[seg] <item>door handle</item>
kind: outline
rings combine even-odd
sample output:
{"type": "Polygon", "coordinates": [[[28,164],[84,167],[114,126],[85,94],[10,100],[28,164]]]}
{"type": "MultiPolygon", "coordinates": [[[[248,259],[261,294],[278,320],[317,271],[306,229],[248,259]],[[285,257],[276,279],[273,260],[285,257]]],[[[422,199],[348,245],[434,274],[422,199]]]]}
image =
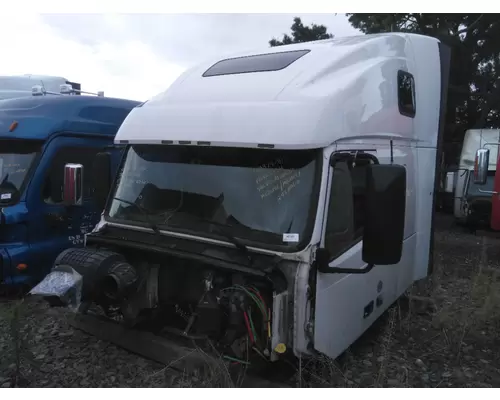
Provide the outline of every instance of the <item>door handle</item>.
{"type": "Polygon", "coordinates": [[[374,308],[374,301],[372,300],[364,307],[363,318],[365,319],[373,312],[374,308]]]}

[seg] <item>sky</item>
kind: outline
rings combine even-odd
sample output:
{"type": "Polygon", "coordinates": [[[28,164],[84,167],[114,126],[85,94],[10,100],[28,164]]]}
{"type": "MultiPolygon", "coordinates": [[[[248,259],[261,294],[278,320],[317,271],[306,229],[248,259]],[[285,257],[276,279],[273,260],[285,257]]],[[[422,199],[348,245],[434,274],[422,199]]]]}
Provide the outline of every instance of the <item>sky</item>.
{"type": "Polygon", "coordinates": [[[300,16],[305,26],[313,23],[326,25],[329,32],[338,37],[361,34],[349,24],[345,14],[139,14],[24,14],[22,18],[3,18],[0,27],[0,49],[2,56],[0,75],[31,74],[61,76],[71,81],[82,83],[82,89],[94,92],[103,90],[106,96],[144,101],[165,90],[187,68],[214,56],[222,56],[250,49],[266,47],[272,37],[280,38],[285,33],[289,33],[295,16],[300,16]]]}

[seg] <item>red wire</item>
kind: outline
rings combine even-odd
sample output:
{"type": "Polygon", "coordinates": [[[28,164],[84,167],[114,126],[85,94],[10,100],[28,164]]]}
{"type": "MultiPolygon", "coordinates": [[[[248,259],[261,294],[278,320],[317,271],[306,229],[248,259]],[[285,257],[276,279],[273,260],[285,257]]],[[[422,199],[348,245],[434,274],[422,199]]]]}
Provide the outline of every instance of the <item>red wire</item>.
{"type": "Polygon", "coordinates": [[[255,289],[253,287],[249,287],[249,289],[255,293],[259,298],[262,302],[265,310],[267,310],[267,307],[265,302],[260,293],[261,292],[259,292],[255,289]]]}
{"type": "Polygon", "coordinates": [[[254,343],[254,338],[251,330],[249,320],[246,312],[245,310],[243,314],[249,335],[251,342],[254,343]]]}

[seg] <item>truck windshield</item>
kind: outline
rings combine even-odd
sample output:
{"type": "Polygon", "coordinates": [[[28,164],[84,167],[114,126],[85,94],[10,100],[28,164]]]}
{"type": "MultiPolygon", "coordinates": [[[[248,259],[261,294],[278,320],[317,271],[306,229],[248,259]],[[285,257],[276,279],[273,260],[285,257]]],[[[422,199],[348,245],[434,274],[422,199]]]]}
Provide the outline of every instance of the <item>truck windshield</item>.
{"type": "Polygon", "coordinates": [[[19,199],[27,179],[28,173],[32,164],[40,150],[42,145],[39,141],[19,140],[2,140],[0,142],[0,205],[3,206],[17,202],[19,199]]]}
{"type": "Polygon", "coordinates": [[[237,238],[256,243],[258,247],[277,248],[290,252],[306,239],[312,230],[313,218],[319,187],[316,181],[320,175],[318,168],[322,158],[319,150],[282,150],[221,148],[194,146],[134,145],[129,148],[118,178],[109,211],[109,218],[137,224],[155,225],[159,228],[221,239],[220,230],[237,238]]]}

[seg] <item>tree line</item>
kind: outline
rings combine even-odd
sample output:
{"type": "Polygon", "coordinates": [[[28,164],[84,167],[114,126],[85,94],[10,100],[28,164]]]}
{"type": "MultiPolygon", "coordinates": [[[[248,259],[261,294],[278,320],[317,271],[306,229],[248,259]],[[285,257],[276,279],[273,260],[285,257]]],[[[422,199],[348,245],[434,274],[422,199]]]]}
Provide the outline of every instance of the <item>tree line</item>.
{"type": "MultiPolygon", "coordinates": [[[[428,35],[436,38],[451,48],[451,59],[445,136],[444,140],[448,145],[461,144],[466,129],[500,128],[500,14],[421,14],[417,13],[401,14],[369,14],[353,13],[347,15],[350,25],[366,34],[389,32],[407,32],[428,35]]],[[[332,38],[326,26],[313,24],[305,27],[300,18],[296,17],[293,21],[290,34],[284,34],[281,40],[273,38],[268,43],[274,46],[332,38]]]]}

